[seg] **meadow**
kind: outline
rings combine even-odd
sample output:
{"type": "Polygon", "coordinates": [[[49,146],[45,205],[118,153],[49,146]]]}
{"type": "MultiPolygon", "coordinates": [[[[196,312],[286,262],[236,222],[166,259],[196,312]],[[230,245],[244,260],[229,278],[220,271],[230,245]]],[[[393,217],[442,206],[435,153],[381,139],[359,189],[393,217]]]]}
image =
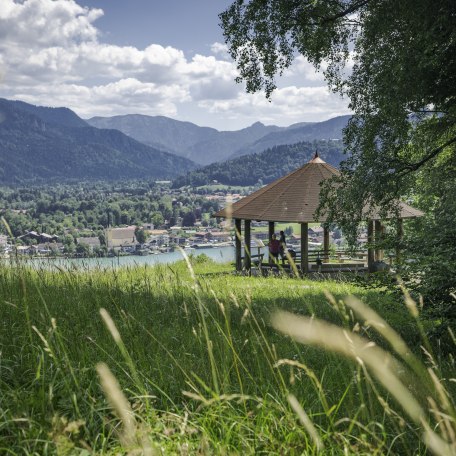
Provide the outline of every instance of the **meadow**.
{"type": "Polygon", "coordinates": [[[348,279],[310,281],[284,277],[267,278],[234,276],[231,265],[220,265],[200,256],[176,264],[103,270],[37,270],[17,264],[0,266],[0,453],[9,455],[170,454],[453,454],[456,450],[456,426],[454,400],[456,370],[450,348],[428,340],[426,333],[434,323],[421,317],[421,307],[408,296],[379,287],[367,287],[348,279]]]}

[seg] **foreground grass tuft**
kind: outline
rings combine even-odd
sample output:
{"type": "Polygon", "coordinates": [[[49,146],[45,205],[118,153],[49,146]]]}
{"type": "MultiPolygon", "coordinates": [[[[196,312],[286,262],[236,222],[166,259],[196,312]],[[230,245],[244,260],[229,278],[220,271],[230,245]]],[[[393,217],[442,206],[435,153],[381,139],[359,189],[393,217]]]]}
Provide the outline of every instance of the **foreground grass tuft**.
{"type": "Polygon", "coordinates": [[[232,276],[229,266],[193,260],[189,266],[183,262],[168,266],[127,268],[115,270],[36,270],[18,265],[0,267],[0,383],[0,454],[234,454],[425,454],[430,449],[438,453],[455,451],[454,379],[456,371],[453,358],[427,342],[420,317],[409,311],[411,304],[379,290],[362,288],[340,281],[315,282],[285,278],[252,278],[232,276]]]}

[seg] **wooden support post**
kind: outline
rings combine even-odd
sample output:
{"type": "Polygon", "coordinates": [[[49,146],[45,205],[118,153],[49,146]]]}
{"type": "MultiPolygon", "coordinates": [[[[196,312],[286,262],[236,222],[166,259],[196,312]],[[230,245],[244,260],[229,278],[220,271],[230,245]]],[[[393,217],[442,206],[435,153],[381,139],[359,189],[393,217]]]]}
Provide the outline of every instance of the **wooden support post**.
{"type": "Polygon", "coordinates": [[[249,275],[251,271],[251,246],[250,248],[251,242],[251,221],[249,220],[245,220],[244,223],[244,243],[245,241],[244,249],[245,253],[244,264],[246,271],[247,271],[249,275]]]}
{"type": "Polygon", "coordinates": [[[242,244],[241,223],[242,223],[241,219],[235,219],[235,257],[236,271],[241,271],[242,269],[242,244]]]}
{"type": "Polygon", "coordinates": [[[371,219],[370,221],[369,219],[367,228],[368,228],[367,236],[368,248],[368,259],[367,257],[368,265],[368,272],[373,272],[373,266],[375,259],[375,254],[373,246],[374,238],[374,223],[371,219]]]}
{"type": "Polygon", "coordinates": [[[396,251],[396,263],[400,263],[402,259],[401,258],[401,250],[404,231],[403,230],[403,219],[399,218],[397,222],[397,230],[396,251]]]}
{"type": "Polygon", "coordinates": [[[268,225],[268,237],[269,243],[272,239],[272,235],[274,234],[275,230],[275,222],[269,222],[268,225]]]}
{"type": "Polygon", "coordinates": [[[308,251],[308,223],[301,223],[301,274],[305,274],[309,272],[308,251]]]}
{"type": "Polygon", "coordinates": [[[323,251],[324,249],[323,257],[323,261],[325,262],[329,262],[329,233],[329,227],[326,225],[324,225],[324,233],[323,251]]]}
{"type": "MultiPolygon", "coordinates": [[[[275,231],[275,222],[271,222],[271,220],[268,224],[268,241],[269,245],[270,245],[272,238],[273,235],[275,231]]],[[[269,247],[268,250],[268,260],[270,265],[275,264],[272,260],[273,260],[271,255],[269,253],[269,247]]]]}

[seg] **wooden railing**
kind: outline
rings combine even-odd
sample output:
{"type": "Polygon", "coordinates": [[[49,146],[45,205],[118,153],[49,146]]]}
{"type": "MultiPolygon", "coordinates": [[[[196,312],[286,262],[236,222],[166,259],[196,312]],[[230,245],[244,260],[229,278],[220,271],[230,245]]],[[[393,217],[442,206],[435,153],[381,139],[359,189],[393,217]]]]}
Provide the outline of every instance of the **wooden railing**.
{"type": "MultiPolygon", "coordinates": [[[[336,260],[341,263],[348,260],[355,261],[360,261],[367,260],[367,251],[361,250],[350,251],[346,250],[326,250],[317,250],[315,251],[313,250],[308,252],[308,258],[310,263],[314,263],[321,261],[336,260]]],[[[297,263],[301,256],[301,251],[295,251],[295,260],[297,263]]]]}
{"type": "MultiPolygon", "coordinates": [[[[363,270],[367,261],[367,251],[363,250],[321,250],[310,250],[308,254],[309,272],[333,272],[345,270],[350,271],[356,271],[363,270]]],[[[288,250],[290,255],[280,256],[276,259],[269,259],[269,261],[265,261],[266,252],[262,253],[258,248],[258,254],[250,254],[250,259],[251,265],[259,268],[260,270],[277,269],[291,272],[293,269],[297,274],[301,269],[301,254],[300,250],[288,250]]],[[[241,269],[245,269],[245,253],[241,258],[241,269]]]]}

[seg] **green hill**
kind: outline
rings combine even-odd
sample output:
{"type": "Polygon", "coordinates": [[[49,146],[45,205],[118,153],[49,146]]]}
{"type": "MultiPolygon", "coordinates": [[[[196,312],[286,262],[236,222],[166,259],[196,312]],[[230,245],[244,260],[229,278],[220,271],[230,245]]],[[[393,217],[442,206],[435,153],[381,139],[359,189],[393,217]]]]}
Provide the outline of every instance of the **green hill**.
{"type": "Polygon", "coordinates": [[[17,183],[29,181],[65,180],[74,179],[93,179],[110,180],[144,178],[158,179],[172,178],[196,167],[194,163],[187,159],[145,145],[116,130],[104,130],[91,127],[71,111],[65,108],[53,109],[33,106],[25,103],[0,99],[0,184],[17,183]]]}
{"type": "Polygon", "coordinates": [[[172,185],[176,188],[184,186],[197,186],[206,185],[215,181],[227,185],[238,185],[243,186],[254,185],[260,182],[266,184],[290,172],[308,162],[313,156],[317,149],[321,158],[334,166],[338,166],[343,157],[343,145],[341,140],[331,141],[301,142],[291,145],[276,146],[262,152],[243,156],[221,163],[215,163],[188,173],[175,179],[172,185]]]}

